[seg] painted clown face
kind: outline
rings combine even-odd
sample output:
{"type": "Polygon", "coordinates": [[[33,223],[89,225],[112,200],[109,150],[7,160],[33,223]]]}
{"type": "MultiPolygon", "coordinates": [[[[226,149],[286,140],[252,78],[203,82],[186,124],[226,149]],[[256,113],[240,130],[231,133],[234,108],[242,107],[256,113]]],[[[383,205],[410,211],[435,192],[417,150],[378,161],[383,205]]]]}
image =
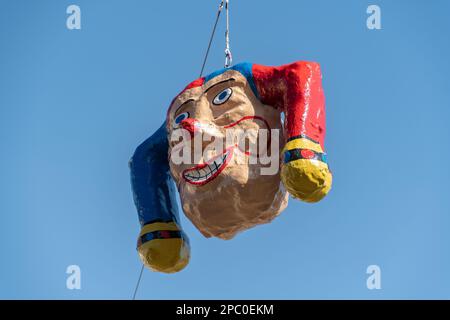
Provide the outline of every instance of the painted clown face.
{"type": "Polygon", "coordinates": [[[168,112],[167,125],[170,140],[176,130],[185,130],[182,141],[169,142],[169,156],[188,151],[199,154],[198,160],[179,164],[169,158],[170,170],[178,188],[184,213],[206,237],[214,236],[226,239],[233,237],[236,233],[258,224],[269,222],[287,206],[288,195],[280,180],[279,159],[279,147],[284,144],[280,114],[274,107],[265,105],[257,98],[246,78],[239,71],[229,70],[197,85],[185,90],[175,98],[168,112]],[[268,145],[273,143],[276,154],[271,159],[277,169],[265,175],[261,168],[268,166],[258,161],[261,153],[268,154],[268,145]],[[265,129],[265,139],[263,144],[259,139],[259,129],[265,129]],[[275,131],[278,141],[272,140],[275,131]]]}
{"type": "Polygon", "coordinates": [[[320,68],[317,63],[300,61],[291,64],[275,67],[244,63],[220,70],[189,84],[171,103],[165,123],[149,138],[139,145],[130,161],[131,179],[134,198],[141,226],[137,247],[143,263],[152,270],[169,273],[180,271],[187,265],[190,258],[190,247],[188,237],[181,228],[173,181],[178,188],[184,213],[205,236],[229,239],[239,232],[260,224],[269,222],[286,207],[289,193],[295,198],[308,202],[316,202],[322,199],[331,188],[332,178],[324,149],[325,127],[325,101],[322,89],[320,68]]]}

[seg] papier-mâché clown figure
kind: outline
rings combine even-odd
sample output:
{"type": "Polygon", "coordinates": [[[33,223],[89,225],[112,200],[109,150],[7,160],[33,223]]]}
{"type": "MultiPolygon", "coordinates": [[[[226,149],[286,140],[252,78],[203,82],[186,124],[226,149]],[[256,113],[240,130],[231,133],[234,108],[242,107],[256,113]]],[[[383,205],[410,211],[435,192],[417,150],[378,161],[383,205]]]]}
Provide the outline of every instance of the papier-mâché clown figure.
{"type": "MultiPolygon", "coordinates": [[[[132,188],[141,226],[137,248],[143,263],[152,270],[169,273],[180,271],[188,264],[190,257],[190,247],[188,238],[180,226],[174,182],[178,190],[184,213],[204,236],[230,239],[240,232],[260,224],[268,223],[287,207],[288,194],[307,202],[318,202],[331,190],[332,178],[324,149],[325,127],[325,104],[321,81],[321,72],[318,63],[301,61],[277,67],[271,67],[249,63],[241,63],[215,72],[192,82],[174,98],[168,110],[166,121],[155,133],[137,148],[130,162],[132,188]],[[249,159],[261,157],[260,152],[269,150],[253,150],[231,142],[209,157],[200,157],[195,163],[179,163],[173,159],[174,155],[182,149],[195,147],[187,145],[199,135],[206,134],[213,138],[222,139],[230,129],[246,132],[256,132],[266,130],[269,142],[281,146],[277,151],[277,171],[273,174],[261,174],[261,170],[268,165],[249,159]],[[174,131],[182,129],[184,133],[182,141],[173,140],[174,131]]],[[[248,135],[248,144],[258,144],[259,136],[248,135]]],[[[200,141],[200,149],[204,152],[209,143],[200,141]]]]}

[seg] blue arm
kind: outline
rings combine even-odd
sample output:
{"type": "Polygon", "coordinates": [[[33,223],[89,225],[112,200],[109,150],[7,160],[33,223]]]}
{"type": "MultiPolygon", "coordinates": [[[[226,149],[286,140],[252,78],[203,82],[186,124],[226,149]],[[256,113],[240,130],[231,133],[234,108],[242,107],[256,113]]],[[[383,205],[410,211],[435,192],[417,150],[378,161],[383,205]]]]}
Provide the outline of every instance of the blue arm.
{"type": "Polygon", "coordinates": [[[181,229],[175,196],[176,192],[168,163],[168,147],[167,132],[164,123],[151,137],[138,146],[129,163],[134,200],[138,213],[139,221],[141,225],[141,231],[138,238],[137,247],[140,257],[144,264],[152,270],[169,273],[178,272],[188,264],[190,256],[189,239],[181,229]]]}
{"type": "Polygon", "coordinates": [[[135,204],[138,212],[139,221],[142,226],[150,223],[159,222],[174,222],[179,223],[179,218],[178,209],[175,198],[176,192],[170,172],[168,161],[168,147],[167,132],[164,123],[153,135],[138,146],[130,162],[131,181],[135,204]]]}

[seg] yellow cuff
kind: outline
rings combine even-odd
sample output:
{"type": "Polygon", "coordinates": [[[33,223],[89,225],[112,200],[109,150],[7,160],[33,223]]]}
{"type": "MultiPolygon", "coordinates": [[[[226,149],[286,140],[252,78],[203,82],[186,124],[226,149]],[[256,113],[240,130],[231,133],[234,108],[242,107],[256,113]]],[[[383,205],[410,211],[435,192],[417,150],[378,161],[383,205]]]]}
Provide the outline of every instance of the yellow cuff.
{"type": "Polygon", "coordinates": [[[306,138],[298,138],[300,139],[295,139],[287,142],[283,148],[283,152],[294,149],[308,149],[319,153],[323,153],[324,152],[320,144],[314,142],[306,138]]]}
{"type": "Polygon", "coordinates": [[[140,235],[140,237],[145,234],[156,231],[167,230],[174,231],[178,231],[181,229],[173,222],[168,223],[160,222],[156,222],[154,223],[147,224],[142,227],[139,237],[140,235]]]}

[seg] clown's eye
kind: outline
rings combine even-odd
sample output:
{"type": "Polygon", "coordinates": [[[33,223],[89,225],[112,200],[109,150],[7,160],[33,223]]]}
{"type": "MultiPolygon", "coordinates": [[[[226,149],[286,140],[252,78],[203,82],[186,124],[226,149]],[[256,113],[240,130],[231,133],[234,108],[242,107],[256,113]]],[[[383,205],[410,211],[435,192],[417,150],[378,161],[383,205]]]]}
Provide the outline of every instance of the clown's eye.
{"type": "Polygon", "coordinates": [[[215,105],[219,105],[224,103],[229,99],[232,94],[232,89],[230,88],[228,88],[224,90],[217,95],[216,96],[213,100],[213,104],[215,105]]]}
{"type": "Polygon", "coordinates": [[[178,127],[182,121],[188,118],[189,118],[189,112],[185,112],[177,116],[174,120],[174,127],[178,127]]]}

